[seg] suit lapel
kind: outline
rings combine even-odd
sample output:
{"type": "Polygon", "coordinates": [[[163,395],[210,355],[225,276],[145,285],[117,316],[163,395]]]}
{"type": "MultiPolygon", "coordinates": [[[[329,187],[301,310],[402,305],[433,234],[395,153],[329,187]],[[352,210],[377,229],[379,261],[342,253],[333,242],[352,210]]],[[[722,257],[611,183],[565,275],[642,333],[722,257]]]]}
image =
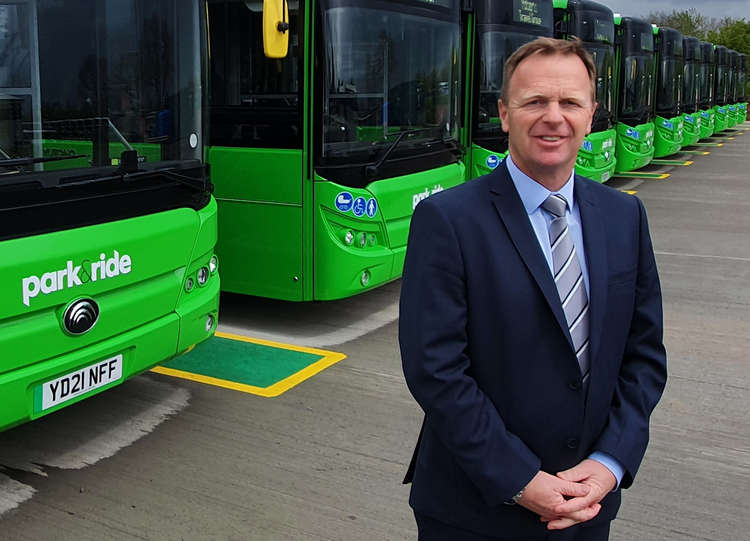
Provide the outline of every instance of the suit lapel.
{"type": "Polygon", "coordinates": [[[595,375],[596,366],[595,361],[602,338],[602,330],[607,298],[607,283],[608,269],[607,260],[606,225],[605,220],[586,181],[576,175],[575,182],[575,196],[578,203],[580,212],[589,279],[590,339],[590,354],[592,373],[592,379],[595,375]]]}
{"type": "Polygon", "coordinates": [[[491,199],[500,217],[504,224],[510,238],[532,276],[533,276],[571,347],[573,347],[565,317],[554,281],[522,202],[507,170],[507,166],[504,161],[491,175],[490,182],[491,199]]]}

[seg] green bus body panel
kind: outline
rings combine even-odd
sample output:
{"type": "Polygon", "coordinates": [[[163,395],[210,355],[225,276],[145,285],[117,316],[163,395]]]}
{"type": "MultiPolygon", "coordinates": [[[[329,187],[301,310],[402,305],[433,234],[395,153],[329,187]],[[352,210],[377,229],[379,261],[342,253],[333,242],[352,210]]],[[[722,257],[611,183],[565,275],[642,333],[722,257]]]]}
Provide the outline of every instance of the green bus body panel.
{"type": "Polygon", "coordinates": [[[654,144],[654,158],[659,158],[671,155],[677,153],[681,148],[683,136],[683,124],[682,117],[675,117],[667,119],[657,115],[654,120],[655,131],[654,144]]]}
{"type": "Polygon", "coordinates": [[[714,133],[718,133],[723,131],[728,128],[728,109],[724,106],[717,106],[719,105],[713,107],[714,117],[714,133]]]}
{"type": "Polygon", "coordinates": [[[0,430],[54,411],[104,390],[185,350],[213,333],[218,312],[219,276],[214,273],[203,287],[197,285],[188,293],[184,282],[189,276],[196,285],[197,269],[209,263],[217,237],[217,204],[213,199],[200,211],[184,208],[124,220],[0,242],[0,280],[7,285],[0,292],[0,392],[4,405],[0,412],[0,430]],[[34,397],[43,383],[118,354],[123,354],[123,379],[43,411],[34,405],[34,397]],[[93,298],[100,307],[99,320],[89,332],[80,336],[66,335],[61,322],[65,308],[73,301],[83,297],[93,298]],[[102,252],[105,256],[105,278],[92,279],[91,263],[99,261],[102,252]],[[33,296],[29,279],[39,277],[41,286],[33,296]],[[77,280],[70,281],[58,271],[70,269],[77,280]],[[127,255],[130,263],[116,268],[115,252],[121,263],[127,255]],[[213,316],[214,326],[206,331],[207,315],[213,316]]]}
{"type": "Polygon", "coordinates": [[[216,250],[221,262],[222,290],[230,292],[290,300],[304,300],[301,278],[303,270],[303,260],[301,231],[303,226],[301,205],[296,206],[274,203],[239,201],[219,201],[219,238],[216,250]]]}
{"type": "Polygon", "coordinates": [[[620,122],[618,122],[615,128],[616,132],[616,154],[617,158],[615,172],[623,172],[635,170],[643,167],[649,164],[654,156],[654,125],[650,122],[633,127],[620,122]]]}
{"type": "Polygon", "coordinates": [[[736,105],[730,105],[726,108],[728,109],[727,118],[727,127],[730,128],[736,126],[738,119],[738,113],[736,105]]]}
{"type": "Polygon", "coordinates": [[[700,129],[700,134],[699,139],[704,139],[710,137],[714,132],[715,114],[713,108],[708,110],[701,110],[699,114],[701,118],[700,129]]]}
{"type": "Polygon", "coordinates": [[[498,153],[486,149],[476,144],[471,144],[471,152],[472,160],[470,171],[470,175],[469,180],[492,172],[508,154],[508,152],[498,153]]]}
{"type": "MultiPolygon", "coordinates": [[[[85,155],[87,157],[53,162],[48,162],[43,165],[44,170],[49,171],[76,168],[87,168],[91,166],[93,159],[93,145],[91,141],[55,140],[43,140],[43,156],[85,155]]],[[[139,157],[143,157],[147,163],[161,161],[161,145],[150,143],[131,143],[132,148],[137,151],[139,157]]],[[[109,153],[111,160],[111,165],[119,165],[119,160],[122,152],[127,149],[122,143],[109,142],[109,153]]]]}
{"type": "Polygon", "coordinates": [[[348,297],[384,284],[400,277],[402,273],[411,216],[417,203],[430,195],[457,185],[463,182],[466,174],[464,164],[459,163],[413,174],[375,181],[365,189],[353,189],[322,180],[315,180],[314,197],[317,202],[314,229],[315,258],[314,263],[315,283],[314,296],[315,300],[331,300],[348,297]],[[336,207],[336,199],[341,192],[348,192],[355,201],[361,196],[368,205],[371,198],[377,203],[377,209],[371,218],[367,212],[357,217],[352,210],[343,212],[336,207]],[[350,230],[353,236],[353,243],[348,246],[344,238],[350,230]],[[369,280],[363,285],[362,277],[366,270],[369,280]]]}
{"type": "Polygon", "coordinates": [[[576,172],[581,175],[603,184],[613,176],[616,166],[615,148],[616,140],[616,129],[611,129],[605,131],[592,133],[587,136],[581,149],[579,150],[575,168],[576,172]]]}
{"type": "Polygon", "coordinates": [[[233,200],[293,204],[302,204],[302,150],[219,147],[215,146],[208,149],[208,159],[211,169],[211,178],[215,187],[214,196],[220,201],[227,199],[233,200]]]}
{"type": "Polygon", "coordinates": [[[302,150],[211,147],[208,153],[212,179],[219,206],[219,237],[216,250],[221,262],[222,287],[224,291],[298,301],[304,300],[303,275],[303,241],[302,150]]]}
{"type": "Polygon", "coordinates": [[[682,114],[683,126],[683,135],[681,147],[685,147],[696,143],[701,137],[701,116],[699,112],[691,114],[682,114]]]}

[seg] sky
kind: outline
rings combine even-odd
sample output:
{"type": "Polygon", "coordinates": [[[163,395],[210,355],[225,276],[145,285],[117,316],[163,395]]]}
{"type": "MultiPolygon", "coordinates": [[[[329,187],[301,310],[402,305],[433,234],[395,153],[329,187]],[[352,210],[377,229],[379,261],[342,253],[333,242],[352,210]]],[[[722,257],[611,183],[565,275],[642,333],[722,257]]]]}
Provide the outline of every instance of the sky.
{"type": "Polygon", "coordinates": [[[701,14],[709,18],[720,19],[726,17],[730,17],[738,19],[743,18],[750,23],[750,0],[595,0],[607,6],[615,12],[625,16],[646,17],[649,13],[661,11],[670,13],[674,10],[683,11],[694,7],[701,14]]]}

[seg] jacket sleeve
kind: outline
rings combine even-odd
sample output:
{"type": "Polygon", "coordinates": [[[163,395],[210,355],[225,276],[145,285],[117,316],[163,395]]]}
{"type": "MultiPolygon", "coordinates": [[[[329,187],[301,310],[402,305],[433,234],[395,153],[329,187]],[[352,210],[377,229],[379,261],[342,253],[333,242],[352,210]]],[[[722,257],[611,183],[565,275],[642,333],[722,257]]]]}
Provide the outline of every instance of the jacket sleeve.
{"type": "Polygon", "coordinates": [[[595,449],[613,456],[625,467],[621,488],[628,488],[632,483],[646,450],[649,438],[649,418],[663,392],[667,377],[666,354],[663,342],[663,319],[661,290],[645,210],[641,201],[634,197],[637,203],[639,244],[634,309],[617,383],[606,427],[595,445],[595,449]]]}
{"type": "Polygon", "coordinates": [[[399,336],[404,374],[408,387],[426,415],[425,429],[433,432],[452,455],[458,465],[472,481],[490,506],[498,505],[509,499],[528,483],[540,469],[540,459],[516,436],[508,431],[494,405],[467,371],[471,364],[467,333],[466,267],[472,263],[465,260],[456,230],[444,211],[429,198],[418,204],[412,219],[404,270],[400,303],[399,336]]]}

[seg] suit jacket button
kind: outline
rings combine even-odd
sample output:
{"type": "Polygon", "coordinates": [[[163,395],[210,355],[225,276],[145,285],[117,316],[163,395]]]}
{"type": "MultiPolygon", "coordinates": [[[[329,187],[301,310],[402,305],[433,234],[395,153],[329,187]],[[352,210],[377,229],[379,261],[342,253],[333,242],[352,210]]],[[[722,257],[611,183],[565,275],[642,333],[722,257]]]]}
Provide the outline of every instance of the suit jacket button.
{"type": "Polygon", "coordinates": [[[581,385],[579,381],[571,381],[568,385],[570,389],[576,391],[580,389],[581,385]]]}
{"type": "Polygon", "coordinates": [[[567,447],[571,449],[574,449],[578,447],[579,441],[575,438],[569,438],[566,443],[567,443],[567,447]]]}

